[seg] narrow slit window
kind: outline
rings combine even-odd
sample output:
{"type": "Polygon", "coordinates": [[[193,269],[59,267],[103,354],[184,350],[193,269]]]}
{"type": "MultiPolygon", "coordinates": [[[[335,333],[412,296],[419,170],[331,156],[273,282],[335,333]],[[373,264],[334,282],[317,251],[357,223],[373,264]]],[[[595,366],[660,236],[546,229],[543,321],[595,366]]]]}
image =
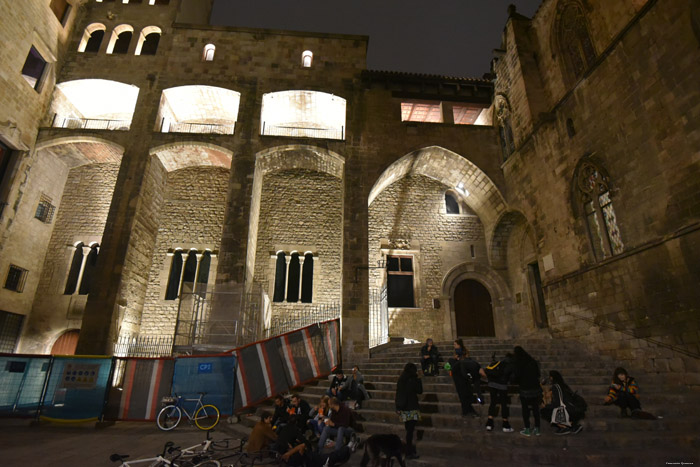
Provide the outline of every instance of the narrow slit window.
{"type": "Polygon", "coordinates": [[[285,291],[287,271],[286,258],[284,252],[279,252],[277,255],[275,273],[275,281],[273,297],[273,302],[283,302],[285,297],[285,291]]]}
{"type": "Polygon", "coordinates": [[[307,50],[302,53],[302,66],[306,68],[310,68],[312,65],[313,57],[313,53],[309,50],[307,50]]]}
{"type": "Polygon", "coordinates": [[[199,267],[197,274],[197,278],[196,291],[202,294],[206,293],[206,291],[208,280],[211,262],[211,254],[209,251],[205,251],[202,256],[200,260],[199,267]]]}
{"type": "Polygon", "coordinates": [[[302,274],[301,299],[302,303],[312,303],[313,295],[313,282],[314,262],[314,258],[312,253],[305,254],[303,267],[302,274]]]}
{"type": "Polygon", "coordinates": [[[83,254],[83,243],[79,242],[75,247],[64,291],[64,295],[71,295],[75,293],[77,288],[80,272],[83,262],[84,255],[83,254]]]}
{"type": "Polygon", "coordinates": [[[93,285],[99,251],[99,244],[94,244],[90,246],[90,251],[85,260],[82,277],[80,280],[79,295],[88,295],[92,289],[93,285]]]}
{"type": "Polygon", "coordinates": [[[449,193],[445,193],[445,208],[447,214],[460,214],[459,204],[455,196],[449,193]]]}
{"type": "Polygon", "coordinates": [[[215,52],[216,48],[214,44],[206,44],[203,50],[203,61],[212,61],[214,60],[215,52]]]}
{"type": "Polygon", "coordinates": [[[287,302],[298,302],[299,298],[300,269],[299,253],[292,253],[290,261],[288,271],[287,296],[287,302]]]}
{"type": "Polygon", "coordinates": [[[197,252],[194,250],[190,250],[187,256],[184,269],[182,280],[181,290],[180,294],[184,293],[192,292],[193,290],[196,277],[197,269],[197,252]]]}
{"type": "Polygon", "coordinates": [[[175,300],[178,296],[183,261],[182,259],[181,250],[175,250],[172,257],[171,266],[166,291],[165,300],[175,300]]]}

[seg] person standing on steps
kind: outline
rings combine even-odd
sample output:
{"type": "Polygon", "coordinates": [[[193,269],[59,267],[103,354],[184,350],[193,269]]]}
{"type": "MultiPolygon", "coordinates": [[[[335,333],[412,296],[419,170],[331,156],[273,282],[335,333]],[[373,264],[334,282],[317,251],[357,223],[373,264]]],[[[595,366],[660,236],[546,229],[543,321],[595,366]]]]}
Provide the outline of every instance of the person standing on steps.
{"type": "MultiPolygon", "coordinates": [[[[490,395],[490,402],[488,410],[488,418],[486,426],[486,430],[490,432],[494,429],[494,417],[498,415],[499,405],[501,406],[502,426],[503,432],[510,433],[514,431],[509,422],[509,406],[508,385],[514,377],[513,355],[509,352],[502,360],[493,362],[485,368],[480,369],[481,376],[486,377],[488,381],[488,388],[490,395]]],[[[495,360],[495,353],[492,359],[495,360]]]]}
{"type": "Polygon", "coordinates": [[[628,416],[627,409],[631,410],[631,416],[635,418],[646,419],[658,419],[653,414],[643,411],[638,396],[639,389],[635,378],[631,377],[623,367],[617,367],[614,372],[611,385],[609,387],[608,394],[605,398],[604,405],[617,405],[621,411],[620,416],[624,417],[628,416]]]}
{"type": "Polygon", "coordinates": [[[458,339],[454,341],[454,355],[448,362],[450,365],[450,371],[461,405],[462,416],[478,416],[472,405],[473,393],[472,386],[469,380],[470,376],[464,369],[464,361],[468,352],[463,343],[462,339],[458,339]]]}
{"type": "Polygon", "coordinates": [[[395,398],[395,407],[400,419],[404,424],[406,432],[406,457],[409,459],[416,459],[419,457],[413,442],[413,434],[417,424],[421,419],[419,408],[418,395],[422,394],[423,390],[421,375],[418,371],[415,364],[410,362],[405,365],[397,383],[395,398]]]}
{"type": "Polygon", "coordinates": [[[532,435],[540,436],[540,402],[542,399],[542,389],[540,385],[540,371],[538,362],[520,346],[514,347],[514,358],[515,380],[519,387],[519,391],[522,411],[522,415],[525,428],[519,432],[520,434],[528,437],[532,435]],[[530,413],[532,413],[534,420],[534,428],[530,428],[530,413]]]}
{"type": "Polygon", "coordinates": [[[438,364],[440,356],[437,347],[435,347],[431,338],[428,338],[425,345],[422,347],[420,352],[421,356],[421,365],[424,376],[435,376],[439,373],[438,364]]]}

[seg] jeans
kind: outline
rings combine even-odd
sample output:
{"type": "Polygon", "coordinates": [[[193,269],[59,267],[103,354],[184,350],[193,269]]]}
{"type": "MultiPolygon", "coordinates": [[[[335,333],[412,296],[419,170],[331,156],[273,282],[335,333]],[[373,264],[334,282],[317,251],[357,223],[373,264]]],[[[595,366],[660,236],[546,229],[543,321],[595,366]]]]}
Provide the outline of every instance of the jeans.
{"type": "Polygon", "coordinates": [[[530,412],[532,412],[534,419],[535,424],[535,428],[540,429],[540,411],[538,406],[539,404],[539,398],[526,398],[521,395],[520,398],[522,410],[522,415],[525,428],[530,428],[530,412]]]}
{"type": "Polygon", "coordinates": [[[344,440],[345,436],[351,436],[354,431],[351,427],[337,427],[325,426],[321,435],[318,446],[320,451],[324,449],[325,444],[327,440],[330,436],[334,435],[336,436],[335,443],[335,451],[339,451],[345,444],[344,440]]]}
{"type": "Polygon", "coordinates": [[[502,419],[508,419],[509,415],[509,397],[506,390],[502,390],[490,387],[489,386],[490,398],[490,403],[488,411],[488,416],[495,417],[498,413],[498,404],[500,404],[502,409],[502,419]]]}

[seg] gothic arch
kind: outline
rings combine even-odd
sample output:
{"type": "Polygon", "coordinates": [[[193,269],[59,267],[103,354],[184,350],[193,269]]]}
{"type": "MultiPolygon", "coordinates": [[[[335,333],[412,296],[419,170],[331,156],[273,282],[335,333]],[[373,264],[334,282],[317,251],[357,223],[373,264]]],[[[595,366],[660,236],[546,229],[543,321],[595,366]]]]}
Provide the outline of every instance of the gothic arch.
{"type": "Polygon", "coordinates": [[[591,9],[586,0],[561,0],[557,4],[551,37],[553,55],[558,55],[560,65],[565,82],[570,85],[583,76],[596,59],[597,53],[590,34],[590,24],[586,15],[591,9]]]}
{"type": "Polygon", "coordinates": [[[431,146],[417,150],[402,157],[387,167],[377,180],[371,190],[368,199],[368,207],[381,192],[393,183],[403,177],[411,175],[424,175],[456,189],[464,195],[463,202],[476,213],[483,222],[487,239],[497,220],[506,209],[506,203],[500,191],[490,178],[477,166],[466,158],[454,152],[439,146],[431,146]]]}
{"type": "Polygon", "coordinates": [[[490,243],[489,256],[490,262],[493,268],[500,270],[506,270],[508,266],[507,259],[507,248],[509,239],[514,230],[519,226],[525,226],[532,235],[528,235],[533,245],[537,245],[536,237],[534,234],[534,230],[528,220],[520,211],[512,210],[502,213],[493,231],[490,243]]]}

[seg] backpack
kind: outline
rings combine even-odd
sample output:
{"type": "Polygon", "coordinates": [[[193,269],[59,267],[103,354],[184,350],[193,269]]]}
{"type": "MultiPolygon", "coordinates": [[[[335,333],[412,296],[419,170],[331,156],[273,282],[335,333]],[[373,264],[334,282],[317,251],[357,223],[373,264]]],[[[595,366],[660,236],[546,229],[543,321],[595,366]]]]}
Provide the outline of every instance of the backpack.
{"type": "Polygon", "coordinates": [[[505,365],[500,361],[495,361],[495,352],[492,356],[492,363],[485,367],[484,371],[486,374],[489,381],[500,381],[504,373],[505,365]]]}

